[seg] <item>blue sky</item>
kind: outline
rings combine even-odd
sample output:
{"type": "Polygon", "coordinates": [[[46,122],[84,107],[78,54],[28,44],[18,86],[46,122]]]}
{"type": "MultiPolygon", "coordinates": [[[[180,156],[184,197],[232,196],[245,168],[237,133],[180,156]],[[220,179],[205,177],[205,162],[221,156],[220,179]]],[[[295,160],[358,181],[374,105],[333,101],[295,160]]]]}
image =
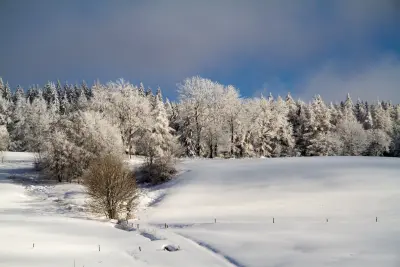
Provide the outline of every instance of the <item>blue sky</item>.
{"type": "Polygon", "coordinates": [[[360,97],[367,100],[389,99],[400,104],[400,0],[301,0],[209,0],[195,1],[187,0],[153,1],[109,0],[74,0],[64,1],[42,0],[0,0],[0,76],[14,87],[19,84],[26,88],[31,84],[42,84],[49,80],[76,82],[84,79],[91,84],[97,78],[104,82],[117,79],[121,77],[134,83],[141,82],[155,89],[160,84],[165,96],[175,98],[175,84],[190,76],[198,75],[238,87],[243,97],[269,93],[285,95],[289,91],[296,97],[307,100],[319,93],[328,101],[342,100],[349,91],[356,98],[360,97]]]}

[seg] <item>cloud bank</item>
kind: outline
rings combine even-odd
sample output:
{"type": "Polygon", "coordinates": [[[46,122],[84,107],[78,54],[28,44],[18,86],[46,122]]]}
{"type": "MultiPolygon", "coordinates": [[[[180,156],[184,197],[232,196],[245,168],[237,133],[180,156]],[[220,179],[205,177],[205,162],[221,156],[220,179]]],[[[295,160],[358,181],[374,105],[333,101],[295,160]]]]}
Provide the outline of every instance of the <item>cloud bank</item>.
{"type": "MultiPolygon", "coordinates": [[[[267,71],[284,71],[288,69],[300,69],[309,64],[318,64],[321,59],[337,53],[350,55],[356,60],[373,51],[376,44],[370,41],[393,32],[398,16],[397,0],[344,0],[328,1],[310,0],[298,1],[294,0],[248,1],[210,0],[132,1],[118,0],[112,1],[94,0],[82,1],[78,0],[62,1],[39,0],[35,1],[3,0],[0,4],[0,31],[5,38],[0,42],[0,75],[16,82],[32,83],[38,77],[52,79],[65,77],[66,73],[74,73],[77,79],[94,79],[98,77],[140,79],[154,83],[174,84],[187,76],[218,70],[234,71],[242,60],[264,62],[267,71]]],[[[321,78],[316,77],[315,86],[321,78]]]]}
{"type": "Polygon", "coordinates": [[[344,99],[349,92],[354,100],[358,98],[369,101],[385,100],[400,104],[400,58],[393,56],[386,56],[376,61],[370,62],[356,69],[349,68],[343,62],[327,64],[322,68],[306,77],[302,83],[298,85],[300,90],[299,96],[304,99],[309,99],[318,93],[327,101],[339,101],[344,99]]]}

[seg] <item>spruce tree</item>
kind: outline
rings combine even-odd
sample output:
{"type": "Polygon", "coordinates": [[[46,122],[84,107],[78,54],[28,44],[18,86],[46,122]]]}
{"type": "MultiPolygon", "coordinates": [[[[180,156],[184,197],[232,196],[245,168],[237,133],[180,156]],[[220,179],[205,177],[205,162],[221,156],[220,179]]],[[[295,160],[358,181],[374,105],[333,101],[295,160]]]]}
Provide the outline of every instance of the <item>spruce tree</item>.
{"type": "Polygon", "coordinates": [[[145,96],[146,95],[145,90],[145,88],[142,82],[140,82],[140,84],[138,88],[139,94],[141,96],[145,96]]]}
{"type": "Polygon", "coordinates": [[[91,87],[89,87],[85,81],[82,81],[81,87],[85,95],[87,100],[90,100],[93,96],[92,90],[91,87]]]}
{"type": "Polygon", "coordinates": [[[10,146],[10,150],[15,151],[23,151],[25,147],[24,136],[23,126],[25,121],[27,105],[27,100],[24,91],[22,87],[18,85],[15,92],[13,96],[13,105],[12,109],[11,120],[8,126],[8,130],[10,134],[11,141],[10,146]]]}
{"type": "Polygon", "coordinates": [[[61,80],[57,80],[56,87],[57,94],[60,99],[61,97],[64,93],[64,89],[60,81],[61,80]]]}
{"type": "Polygon", "coordinates": [[[390,135],[392,131],[393,127],[392,121],[390,113],[386,108],[385,110],[381,102],[378,102],[373,106],[372,113],[374,128],[375,129],[379,129],[390,135]]]}
{"type": "Polygon", "coordinates": [[[314,99],[310,107],[314,118],[310,133],[309,142],[306,149],[306,155],[313,156],[323,156],[330,155],[335,150],[332,146],[334,145],[332,138],[329,134],[332,128],[331,121],[331,117],[330,110],[327,108],[320,95],[317,95],[314,99]]]}
{"type": "Polygon", "coordinates": [[[354,105],[350,96],[350,94],[348,94],[346,100],[343,104],[342,111],[342,118],[343,120],[352,121],[352,122],[356,120],[356,118],[354,112],[354,105]]]}
{"type": "Polygon", "coordinates": [[[12,93],[8,82],[7,82],[4,87],[3,92],[3,98],[7,101],[11,102],[12,100],[12,93]]]}
{"type": "Polygon", "coordinates": [[[86,94],[83,87],[81,89],[81,93],[80,93],[78,98],[77,101],[77,107],[78,109],[83,111],[87,108],[88,102],[86,94]]]}
{"type": "Polygon", "coordinates": [[[355,115],[358,122],[364,125],[366,122],[368,114],[368,110],[365,103],[358,99],[356,104],[355,107],[355,115]]]}
{"type": "Polygon", "coordinates": [[[293,135],[293,129],[288,119],[289,109],[286,103],[279,95],[277,99],[273,104],[271,121],[271,125],[270,125],[272,133],[273,133],[271,142],[272,152],[272,157],[291,156],[293,155],[295,141],[293,135]]]}
{"type": "Polygon", "coordinates": [[[32,103],[37,96],[38,94],[37,87],[35,86],[30,86],[27,92],[26,97],[29,102],[29,104],[33,104],[32,103]]]}
{"type": "Polygon", "coordinates": [[[160,87],[158,87],[156,92],[156,96],[155,96],[157,99],[157,101],[163,102],[162,92],[160,87]]]}
{"type": "Polygon", "coordinates": [[[68,100],[67,94],[64,90],[62,97],[61,95],[60,104],[60,113],[61,115],[65,115],[69,112],[70,108],[70,104],[68,100]]]}

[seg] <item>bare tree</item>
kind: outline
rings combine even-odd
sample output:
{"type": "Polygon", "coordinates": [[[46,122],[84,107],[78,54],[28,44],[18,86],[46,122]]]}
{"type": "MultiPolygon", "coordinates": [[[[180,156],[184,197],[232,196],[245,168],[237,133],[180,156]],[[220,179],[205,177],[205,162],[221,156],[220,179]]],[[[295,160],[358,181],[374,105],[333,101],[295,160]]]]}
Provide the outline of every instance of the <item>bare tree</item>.
{"type": "Polygon", "coordinates": [[[137,196],[137,187],[135,178],[132,172],[125,167],[123,161],[118,157],[110,155],[107,155],[92,162],[84,176],[84,182],[88,194],[90,198],[89,205],[93,212],[103,214],[111,219],[118,219],[124,212],[127,217],[131,216],[131,212],[135,204],[135,200],[137,196]]]}

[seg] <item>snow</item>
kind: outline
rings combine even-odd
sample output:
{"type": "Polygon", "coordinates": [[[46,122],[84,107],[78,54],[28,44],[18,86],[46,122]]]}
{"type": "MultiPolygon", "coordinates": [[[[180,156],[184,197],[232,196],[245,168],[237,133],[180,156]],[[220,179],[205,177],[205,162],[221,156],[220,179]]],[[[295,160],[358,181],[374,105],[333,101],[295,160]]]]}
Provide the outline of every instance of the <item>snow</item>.
{"type": "Polygon", "coordinates": [[[220,257],[203,249],[192,241],[168,231],[143,224],[139,221],[140,229],[131,231],[118,230],[115,223],[97,218],[93,218],[88,215],[84,218],[80,208],[84,209],[84,201],[83,188],[77,184],[66,184],[36,183],[38,176],[33,169],[33,155],[18,154],[6,152],[6,156],[10,161],[0,165],[0,266],[14,267],[19,266],[45,267],[62,266],[121,266],[231,266],[220,257]],[[163,249],[166,244],[172,248],[180,248],[178,252],[171,253],[163,249]],[[73,205],[76,209],[67,208],[73,205]],[[7,179],[12,175],[14,179],[7,179]]]}
{"type": "Polygon", "coordinates": [[[26,162],[30,163],[34,161],[35,157],[35,154],[33,153],[21,152],[4,152],[3,156],[3,160],[5,163],[16,162],[26,162]]]}
{"type": "Polygon", "coordinates": [[[130,159],[129,156],[127,156],[126,161],[127,164],[132,167],[138,167],[143,164],[145,163],[145,157],[141,156],[132,156],[130,159]]]}
{"type": "Polygon", "coordinates": [[[185,166],[189,171],[183,174],[158,205],[147,211],[146,221],[151,224],[165,222],[170,224],[169,230],[192,240],[211,251],[222,256],[228,261],[237,266],[400,266],[400,257],[397,250],[400,245],[400,205],[400,167],[398,159],[388,158],[359,158],[338,157],[334,158],[296,158],[233,160],[228,161],[214,160],[210,161],[206,160],[187,162],[185,166]]]}
{"type": "MultiPolygon", "coordinates": [[[[85,207],[86,196],[82,185],[65,183],[59,184],[36,182],[38,178],[32,167],[33,154],[6,152],[4,164],[0,164],[0,266],[34,266],[82,266],[255,266],[298,266],[302,267],[323,266],[400,266],[399,248],[400,244],[400,179],[399,160],[394,158],[375,158],[343,157],[211,160],[185,160],[181,162],[182,174],[175,180],[161,186],[142,189],[137,220],[130,221],[126,231],[118,229],[114,222],[94,217],[88,213],[85,207]],[[172,252],[166,251],[165,247],[174,248],[172,252]],[[14,175],[13,181],[7,178],[14,175]]],[[[133,165],[140,160],[133,158],[133,165]]]]}

